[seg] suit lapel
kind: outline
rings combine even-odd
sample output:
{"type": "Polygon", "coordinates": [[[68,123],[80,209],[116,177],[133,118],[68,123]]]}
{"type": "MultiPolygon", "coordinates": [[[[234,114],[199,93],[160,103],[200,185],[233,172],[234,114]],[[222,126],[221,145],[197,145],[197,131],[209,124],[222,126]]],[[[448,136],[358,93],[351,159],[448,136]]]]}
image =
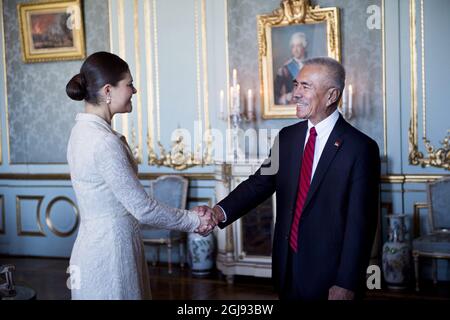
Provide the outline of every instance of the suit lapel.
{"type": "Polygon", "coordinates": [[[344,142],[342,136],[345,130],[346,121],[340,115],[338,120],[329,137],[321,156],[314,174],[305,202],[303,209],[304,210],[317,190],[330,165],[336,154],[341,147],[344,142]]]}
{"type": "Polygon", "coordinates": [[[289,144],[289,149],[293,148],[292,149],[290,159],[290,165],[287,167],[292,169],[288,171],[288,177],[286,180],[289,185],[285,188],[290,192],[290,198],[289,196],[291,207],[289,212],[293,213],[297,194],[300,174],[306,134],[308,126],[306,121],[302,121],[299,125],[293,135],[289,140],[293,142],[289,144]]]}

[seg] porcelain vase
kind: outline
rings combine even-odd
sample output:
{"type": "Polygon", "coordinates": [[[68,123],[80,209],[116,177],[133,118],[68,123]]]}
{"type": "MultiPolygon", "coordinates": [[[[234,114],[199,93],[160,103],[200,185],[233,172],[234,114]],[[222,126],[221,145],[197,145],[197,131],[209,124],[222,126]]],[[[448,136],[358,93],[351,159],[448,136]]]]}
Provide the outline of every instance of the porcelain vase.
{"type": "Polygon", "coordinates": [[[214,234],[210,233],[208,236],[204,237],[196,233],[189,233],[188,238],[188,242],[189,260],[192,270],[192,275],[206,275],[210,273],[214,265],[214,257],[215,247],[214,234]]]}
{"type": "Polygon", "coordinates": [[[388,288],[393,289],[405,289],[407,286],[410,278],[411,258],[411,251],[409,243],[405,238],[407,230],[405,226],[405,215],[401,214],[387,216],[389,223],[389,231],[388,240],[384,243],[383,248],[382,261],[384,278],[388,288]]]}

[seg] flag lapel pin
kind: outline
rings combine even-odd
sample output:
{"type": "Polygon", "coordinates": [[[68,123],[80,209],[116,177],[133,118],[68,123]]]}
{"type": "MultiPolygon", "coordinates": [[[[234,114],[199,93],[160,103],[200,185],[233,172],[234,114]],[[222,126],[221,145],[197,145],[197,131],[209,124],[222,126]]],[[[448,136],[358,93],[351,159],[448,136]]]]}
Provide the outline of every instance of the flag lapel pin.
{"type": "Polygon", "coordinates": [[[335,141],[334,146],[336,147],[340,147],[341,143],[341,140],[339,139],[335,141]]]}

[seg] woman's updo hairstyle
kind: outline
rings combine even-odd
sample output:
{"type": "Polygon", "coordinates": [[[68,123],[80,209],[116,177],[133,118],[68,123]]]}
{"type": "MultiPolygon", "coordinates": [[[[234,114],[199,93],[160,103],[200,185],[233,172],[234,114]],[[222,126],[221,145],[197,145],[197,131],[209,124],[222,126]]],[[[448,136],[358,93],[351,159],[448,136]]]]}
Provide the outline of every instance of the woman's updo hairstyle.
{"type": "Polygon", "coordinates": [[[117,55],[107,52],[96,52],[88,57],[84,62],[80,70],[80,73],[74,76],[66,85],[66,93],[71,99],[79,101],[84,100],[92,104],[99,104],[99,91],[104,85],[109,84],[113,86],[117,85],[119,81],[123,80],[129,71],[129,67],[127,63],[117,55]]]}

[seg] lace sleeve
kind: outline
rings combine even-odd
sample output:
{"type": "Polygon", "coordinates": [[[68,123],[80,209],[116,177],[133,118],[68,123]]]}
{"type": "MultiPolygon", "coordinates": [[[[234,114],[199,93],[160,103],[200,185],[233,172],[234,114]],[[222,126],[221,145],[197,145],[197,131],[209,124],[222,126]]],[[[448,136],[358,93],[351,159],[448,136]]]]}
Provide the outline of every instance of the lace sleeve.
{"type": "Polygon", "coordinates": [[[160,203],[149,197],[139,180],[128,158],[126,149],[122,142],[116,137],[111,135],[106,135],[96,143],[94,158],[95,165],[106,184],[112,191],[115,196],[130,213],[142,224],[150,225],[157,228],[172,229],[188,232],[192,232],[200,225],[200,220],[196,213],[185,210],[172,208],[160,203]]]}

